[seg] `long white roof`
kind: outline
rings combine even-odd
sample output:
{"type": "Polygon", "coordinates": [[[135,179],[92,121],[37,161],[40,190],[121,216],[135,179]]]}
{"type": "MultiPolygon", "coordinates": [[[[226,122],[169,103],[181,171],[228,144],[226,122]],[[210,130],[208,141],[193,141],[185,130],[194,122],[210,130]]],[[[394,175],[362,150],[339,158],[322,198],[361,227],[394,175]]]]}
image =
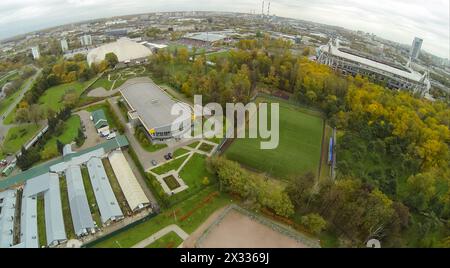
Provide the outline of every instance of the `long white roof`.
{"type": "Polygon", "coordinates": [[[95,63],[99,63],[105,59],[105,55],[112,52],[117,55],[119,62],[123,62],[129,60],[133,60],[147,57],[153,54],[152,53],[151,49],[145,46],[135,42],[127,38],[122,38],[114,42],[103,45],[92,50],[88,53],[87,58],[88,64],[90,65],[95,62],[95,63]]]}
{"type": "Polygon", "coordinates": [[[115,176],[116,176],[123,193],[130,207],[133,211],[140,208],[142,206],[149,204],[149,201],[138,182],[125,157],[121,150],[117,150],[110,153],[108,157],[114,172],[115,176]]]}
{"type": "Polygon", "coordinates": [[[339,47],[332,44],[327,44],[329,45],[324,45],[320,47],[321,52],[331,53],[332,55],[344,58],[348,60],[362,64],[374,68],[397,75],[398,76],[406,78],[413,81],[420,82],[422,75],[419,73],[412,70],[410,72],[401,70],[385,64],[378,62],[362,57],[361,57],[348,53],[339,50],[339,47]]]}
{"type": "Polygon", "coordinates": [[[16,200],[16,196],[17,190],[8,190],[0,193],[0,198],[1,202],[0,203],[0,248],[7,248],[13,245],[13,237],[14,223],[16,200]]]}

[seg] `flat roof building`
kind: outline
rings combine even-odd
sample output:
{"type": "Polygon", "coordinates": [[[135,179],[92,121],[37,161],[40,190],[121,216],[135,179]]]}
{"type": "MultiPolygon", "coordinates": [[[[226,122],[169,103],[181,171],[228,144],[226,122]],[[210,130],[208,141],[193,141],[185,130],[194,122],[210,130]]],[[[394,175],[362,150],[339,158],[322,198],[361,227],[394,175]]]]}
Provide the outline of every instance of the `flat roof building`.
{"type": "Polygon", "coordinates": [[[67,185],[68,196],[74,230],[75,230],[75,234],[79,237],[87,234],[95,228],[94,223],[90,210],[84,186],[80,166],[71,165],[67,168],[65,172],[67,185]]]}
{"type": "Polygon", "coordinates": [[[158,139],[162,140],[180,136],[186,132],[192,120],[192,110],[190,106],[185,103],[175,100],[150,80],[148,82],[144,82],[132,84],[120,90],[123,97],[130,110],[128,114],[131,122],[135,124],[141,124],[145,128],[147,133],[151,139],[158,139]],[[174,107],[184,112],[182,116],[170,114],[174,107]]]}
{"type": "Polygon", "coordinates": [[[0,193],[0,248],[8,248],[13,246],[14,240],[14,224],[16,208],[17,190],[7,190],[0,193]]]}
{"type": "Polygon", "coordinates": [[[101,159],[96,157],[92,157],[87,163],[87,166],[92,186],[98,206],[100,212],[101,218],[103,224],[108,224],[109,222],[118,220],[124,217],[117,200],[112,189],[101,159]]]}
{"type": "Polygon", "coordinates": [[[126,159],[121,150],[116,150],[111,152],[108,157],[112,167],[114,173],[116,177],[128,204],[132,211],[136,211],[145,207],[149,205],[149,201],[136,178],[126,159]]]}
{"type": "MultiPolygon", "coordinates": [[[[61,199],[60,195],[59,176],[54,173],[47,173],[27,181],[24,188],[22,199],[37,199],[41,194],[44,198],[44,207],[45,217],[46,235],[47,245],[50,246],[56,245],[63,241],[67,240],[64,224],[61,199]]],[[[34,208],[29,207],[30,211],[34,212],[34,208]]],[[[34,200],[28,204],[30,205],[34,205],[34,200]]],[[[32,223],[32,221],[28,221],[27,223],[32,223]]]]}

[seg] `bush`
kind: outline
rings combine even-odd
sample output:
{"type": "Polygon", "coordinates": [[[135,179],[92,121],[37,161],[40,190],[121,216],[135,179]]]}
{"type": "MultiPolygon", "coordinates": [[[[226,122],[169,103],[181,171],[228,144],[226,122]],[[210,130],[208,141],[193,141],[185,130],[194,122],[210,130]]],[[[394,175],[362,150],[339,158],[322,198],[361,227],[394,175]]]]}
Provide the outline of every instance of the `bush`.
{"type": "Polygon", "coordinates": [[[322,231],[326,229],[327,223],[320,215],[315,213],[311,213],[301,217],[300,219],[300,223],[309,230],[312,234],[316,235],[321,233],[322,231]]]}

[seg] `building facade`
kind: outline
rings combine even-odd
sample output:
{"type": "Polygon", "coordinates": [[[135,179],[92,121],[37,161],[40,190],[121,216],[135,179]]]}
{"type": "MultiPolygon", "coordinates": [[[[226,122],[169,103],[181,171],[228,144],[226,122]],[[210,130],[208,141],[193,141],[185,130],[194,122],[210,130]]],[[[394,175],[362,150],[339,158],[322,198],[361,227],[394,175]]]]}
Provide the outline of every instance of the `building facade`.
{"type": "Polygon", "coordinates": [[[63,52],[65,52],[69,50],[68,43],[66,39],[62,39],[61,42],[61,48],[63,52]]]}
{"type": "Polygon", "coordinates": [[[39,47],[37,46],[33,47],[32,46],[31,50],[33,58],[36,60],[40,58],[40,54],[39,47]]]}
{"type": "Polygon", "coordinates": [[[318,49],[318,62],[327,65],[336,70],[338,70],[345,74],[356,76],[358,74],[382,83],[387,87],[391,89],[402,89],[409,90],[422,96],[428,93],[431,86],[427,71],[423,74],[414,71],[410,68],[396,64],[391,64],[377,60],[377,59],[365,57],[355,52],[354,53],[348,49],[340,47],[338,42],[329,41],[329,44],[322,46],[318,49]]]}
{"type": "Polygon", "coordinates": [[[80,37],[80,42],[82,46],[88,46],[92,45],[92,39],[91,35],[84,35],[80,37]]]}
{"type": "Polygon", "coordinates": [[[423,41],[423,40],[417,37],[415,37],[412,44],[411,51],[411,58],[414,60],[418,59],[420,52],[423,41]]]}

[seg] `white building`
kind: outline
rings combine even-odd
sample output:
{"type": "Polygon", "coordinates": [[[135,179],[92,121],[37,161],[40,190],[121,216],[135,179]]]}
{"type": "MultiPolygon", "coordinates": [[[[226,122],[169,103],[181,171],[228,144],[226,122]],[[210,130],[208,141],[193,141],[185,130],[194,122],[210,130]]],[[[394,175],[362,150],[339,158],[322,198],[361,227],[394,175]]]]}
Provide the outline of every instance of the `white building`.
{"type": "Polygon", "coordinates": [[[68,43],[66,39],[62,39],[61,42],[61,48],[63,52],[65,52],[69,49],[68,47],[68,43]]]}
{"type": "Polygon", "coordinates": [[[32,54],[34,59],[36,60],[40,58],[40,53],[39,48],[40,47],[36,46],[31,48],[32,54]]]}
{"type": "Polygon", "coordinates": [[[411,51],[411,57],[413,60],[417,59],[420,53],[421,48],[423,41],[424,40],[417,37],[415,37],[412,44],[411,51]]]}
{"type": "Polygon", "coordinates": [[[92,45],[92,39],[91,35],[84,35],[80,37],[80,42],[82,46],[88,46],[92,45]]]}

